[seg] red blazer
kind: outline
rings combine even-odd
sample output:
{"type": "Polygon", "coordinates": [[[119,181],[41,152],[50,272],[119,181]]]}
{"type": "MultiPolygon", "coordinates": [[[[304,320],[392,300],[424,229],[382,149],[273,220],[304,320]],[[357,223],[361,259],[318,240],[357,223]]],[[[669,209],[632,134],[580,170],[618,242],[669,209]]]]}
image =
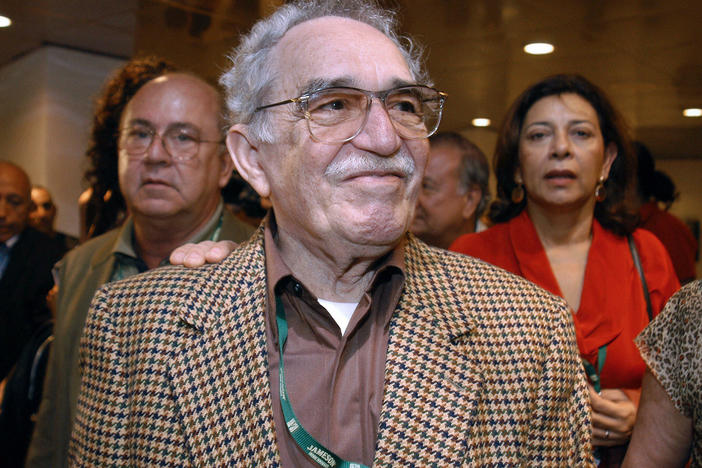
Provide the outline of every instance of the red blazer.
{"type": "MultiPolygon", "coordinates": [[[[601,374],[602,388],[639,389],[645,367],[633,340],[649,322],[640,278],[633,262],[626,238],[607,231],[595,219],[592,230],[592,243],[589,250],[580,305],[577,313],[573,314],[578,344],[582,356],[595,364],[598,347],[607,344],[607,357],[601,374]]],[[[525,209],[520,215],[505,223],[500,223],[483,232],[461,236],[450,246],[451,250],[479,258],[525,278],[558,296],[563,296],[537,233],[525,209]]],[[[667,300],[680,287],[674,268],[665,248],[655,236],[648,231],[637,229],[632,235],[641,260],[651,299],[654,315],[658,314],[667,300]]]]}
{"type": "Polygon", "coordinates": [[[655,202],[649,202],[641,207],[640,211],[641,221],[640,227],[651,232],[662,242],[669,254],[680,282],[688,282],[696,278],[695,259],[698,247],[697,241],[687,225],[676,217],[666,211],[660,209],[655,202]]]}

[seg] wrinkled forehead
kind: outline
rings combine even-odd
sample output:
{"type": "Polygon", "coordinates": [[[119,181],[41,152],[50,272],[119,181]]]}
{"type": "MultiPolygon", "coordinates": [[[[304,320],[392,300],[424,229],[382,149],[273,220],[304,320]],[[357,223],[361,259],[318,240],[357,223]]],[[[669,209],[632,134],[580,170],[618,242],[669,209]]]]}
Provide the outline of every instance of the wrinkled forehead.
{"type": "Polygon", "coordinates": [[[327,85],[350,86],[376,91],[414,82],[405,58],[399,48],[383,33],[369,25],[352,19],[330,16],[306,21],[290,29],[273,49],[271,56],[272,65],[277,79],[273,91],[282,99],[298,95],[304,92],[327,85]]]}
{"type": "Polygon", "coordinates": [[[220,108],[220,102],[216,90],[200,79],[184,74],[174,74],[166,75],[153,79],[140,88],[128,103],[121,117],[122,126],[134,123],[147,123],[158,128],[176,125],[188,124],[197,128],[218,127],[220,108]]]}

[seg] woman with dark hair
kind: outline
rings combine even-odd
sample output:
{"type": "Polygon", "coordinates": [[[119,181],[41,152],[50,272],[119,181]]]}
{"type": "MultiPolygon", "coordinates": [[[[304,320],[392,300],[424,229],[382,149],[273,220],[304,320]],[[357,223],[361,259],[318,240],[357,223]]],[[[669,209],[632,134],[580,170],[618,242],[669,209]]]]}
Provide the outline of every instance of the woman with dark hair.
{"type": "Polygon", "coordinates": [[[509,110],[499,136],[494,161],[497,178],[497,199],[489,213],[496,225],[480,233],[462,236],[451,246],[452,250],[477,257],[518,274],[565,299],[572,310],[578,344],[590,381],[593,429],[592,442],[597,447],[602,466],[613,466],[622,458],[634,424],[644,365],[632,340],[661,309],[667,299],[680,287],[665,248],[651,233],[635,229],[637,219],[634,201],[636,162],[621,118],[602,91],[579,75],[556,75],[540,81],[523,92],[509,110]],[[646,285],[645,290],[634,259],[635,254],[639,258],[646,285]]]}
{"type": "Polygon", "coordinates": [[[97,236],[119,225],[125,217],[126,206],[119,187],[118,176],[118,151],[117,147],[120,121],[123,110],[131,99],[143,85],[155,78],[179,70],[174,64],[161,58],[147,56],[133,60],[119,70],[105,85],[96,104],[90,142],[86,155],[90,161],[90,166],[84,176],[90,186],[81,196],[79,202],[81,209],[81,242],[97,236]]]}
{"type": "Polygon", "coordinates": [[[671,258],[679,281],[683,284],[694,280],[696,275],[695,260],[698,247],[697,241],[688,227],[679,219],[667,211],[678,196],[675,185],[668,175],[656,169],[654,160],[649,150],[643,143],[633,142],[638,158],[638,196],[640,204],[640,227],[651,232],[663,243],[671,258]],[[664,209],[660,208],[659,204],[663,205],[664,209]]]}

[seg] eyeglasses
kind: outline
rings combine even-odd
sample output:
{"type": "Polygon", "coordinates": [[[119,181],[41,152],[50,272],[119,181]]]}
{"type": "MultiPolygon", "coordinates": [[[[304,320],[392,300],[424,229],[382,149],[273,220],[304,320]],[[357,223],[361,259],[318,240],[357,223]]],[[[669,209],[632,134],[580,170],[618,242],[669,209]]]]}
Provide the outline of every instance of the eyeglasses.
{"type": "Polygon", "coordinates": [[[148,126],[140,125],[135,125],[121,129],[120,134],[121,145],[129,156],[133,158],[139,158],[145,154],[151,146],[155,137],[159,137],[162,145],[165,150],[171,157],[174,161],[183,162],[193,159],[197,154],[201,143],[216,143],[221,144],[224,140],[205,140],[199,138],[199,133],[196,129],[185,126],[172,126],[168,128],[161,134],[157,133],[154,129],[148,126]]]}
{"type": "Polygon", "coordinates": [[[373,97],[382,102],[396,131],[404,139],[424,139],[435,133],[438,128],[447,94],[430,87],[419,85],[399,87],[383,91],[374,92],[350,87],[330,87],[304,94],[298,97],[259,107],[255,111],[291,103],[297,103],[304,114],[311,137],[316,141],[324,143],[342,143],[352,140],[361,132],[367,121],[373,97]]]}

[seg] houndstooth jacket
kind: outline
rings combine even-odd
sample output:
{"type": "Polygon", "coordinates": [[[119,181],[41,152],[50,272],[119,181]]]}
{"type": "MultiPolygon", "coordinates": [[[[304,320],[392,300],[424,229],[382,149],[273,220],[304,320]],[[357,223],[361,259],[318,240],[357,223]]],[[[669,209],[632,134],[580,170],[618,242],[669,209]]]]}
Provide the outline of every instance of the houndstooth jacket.
{"type": "MultiPolygon", "coordinates": [[[[373,466],[585,466],[590,464],[590,423],[588,398],[569,311],[560,299],[513,275],[472,258],[429,247],[409,234],[405,252],[406,276],[404,288],[390,324],[383,403],[373,466]]],[[[266,278],[262,228],[222,263],[189,270],[181,267],[166,267],[104,287],[93,301],[81,344],[82,388],[69,453],[72,466],[278,466],[280,462],[274,434],[265,334],[266,278]]]]}

